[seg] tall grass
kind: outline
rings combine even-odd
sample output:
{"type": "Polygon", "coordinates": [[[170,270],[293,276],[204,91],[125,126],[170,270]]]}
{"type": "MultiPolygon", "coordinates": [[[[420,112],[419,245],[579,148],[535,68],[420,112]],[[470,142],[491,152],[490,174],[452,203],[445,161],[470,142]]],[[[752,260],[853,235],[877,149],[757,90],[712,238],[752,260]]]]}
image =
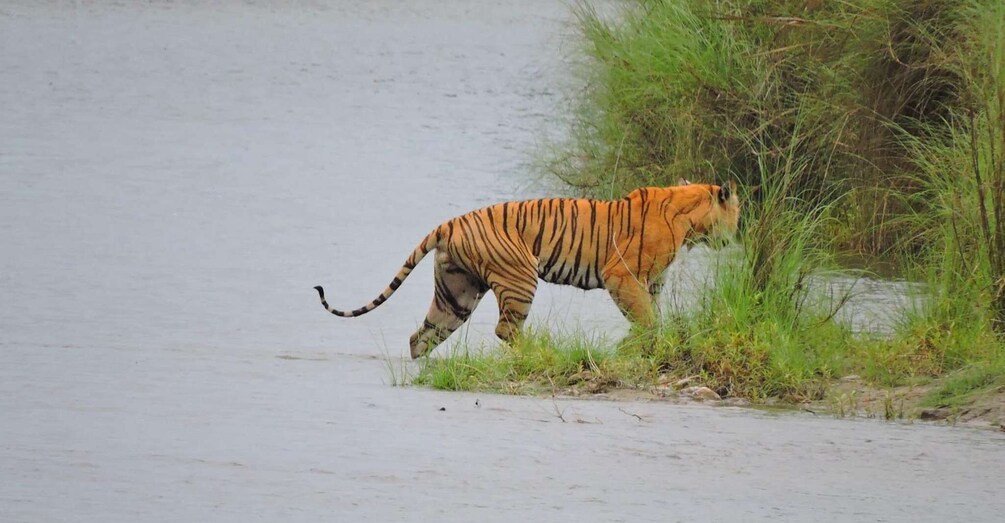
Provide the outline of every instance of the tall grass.
{"type": "Polygon", "coordinates": [[[996,1],[986,6],[975,2],[970,5],[970,15],[966,19],[972,34],[979,35],[979,39],[964,41],[959,52],[964,55],[974,54],[978,58],[963,71],[969,87],[968,98],[970,117],[968,124],[971,163],[975,190],[972,196],[977,198],[978,246],[976,256],[981,275],[978,283],[985,285],[990,296],[994,330],[1005,336],[1005,33],[1005,4],[996,1]]]}
{"type": "MultiPolygon", "coordinates": [[[[962,3],[954,32],[967,37],[945,42],[940,48],[958,81],[957,87],[961,104],[949,110],[947,119],[939,127],[929,125],[923,137],[909,136],[904,140],[916,168],[914,183],[920,189],[912,196],[915,213],[904,218],[924,248],[912,261],[911,273],[928,283],[929,297],[914,314],[907,318],[899,337],[906,354],[928,353],[927,366],[933,376],[966,368],[964,376],[993,376],[1000,372],[1005,358],[1005,33],[1005,3],[973,0],[962,3]]],[[[967,383],[977,388],[987,379],[952,379],[945,390],[965,394],[967,383]]]]}
{"type": "Polygon", "coordinates": [[[572,141],[551,163],[552,172],[583,191],[623,193],[640,185],[668,185],[681,174],[690,179],[717,180],[728,173],[751,187],[773,182],[763,177],[761,150],[776,157],[791,155],[814,159],[797,186],[805,197],[821,202],[832,201],[836,189],[847,203],[832,209],[841,219],[833,231],[850,248],[877,253],[897,242],[905,232],[890,218],[906,210],[900,191],[913,189],[899,171],[909,157],[896,129],[919,135],[932,122],[942,122],[958,97],[957,77],[936,45],[952,34],[955,14],[948,1],[860,0],[836,2],[741,0],[650,0],[631,4],[615,18],[604,17],[585,5],[578,10],[591,63],[572,141]],[[747,147],[752,139],[759,147],[747,147]]]}
{"type": "MultiPolygon", "coordinates": [[[[559,177],[587,192],[669,183],[679,176],[710,181],[731,176],[762,188],[745,220],[742,261],[720,279],[714,295],[703,302],[695,315],[729,336],[745,337],[770,324],[776,346],[783,347],[809,328],[846,343],[826,366],[854,369],[888,385],[965,369],[1000,368],[1005,330],[1005,30],[1005,2],[993,0],[852,0],[836,2],[769,0],[650,0],[631,3],[618,16],[605,18],[587,6],[578,9],[591,65],[572,141],[550,166],[559,177]],[[928,283],[928,293],[903,320],[893,338],[877,341],[847,336],[817,306],[816,321],[807,321],[806,278],[847,255],[865,253],[892,259],[900,274],[928,283]]],[[[791,361],[820,355],[812,346],[788,351],[791,361]]],[[[786,361],[779,351],[771,351],[763,361],[786,361]]],[[[827,375],[818,361],[805,367],[827,375]]],[[[720,339],[722,346],[736,344],[736,339],[720,339]]]]}

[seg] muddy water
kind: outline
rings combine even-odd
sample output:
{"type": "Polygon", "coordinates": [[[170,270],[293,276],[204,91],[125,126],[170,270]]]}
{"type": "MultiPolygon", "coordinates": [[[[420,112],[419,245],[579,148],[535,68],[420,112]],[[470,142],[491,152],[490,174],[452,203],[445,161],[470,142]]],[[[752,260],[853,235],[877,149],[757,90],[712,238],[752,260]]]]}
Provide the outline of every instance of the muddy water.
{"type": "MultiPolygon", "coordinates": [[[[498,200],[546,193],[527,179],[535,143],[557,129],[568,75],[569,11],[560,2],[367,2],[360,0],[298,6],[5,2],[0,10],[0,385],[0,521],[266,520],[360,520],[663,519],[992,520],[1005,509],[1000,490],[1005,443],[999,434],[658,404],[558,401],[389,388],[385,353],[395,368],[431,297],[431,270],[424,264],[381,310],[352,322],[323,315],[310,286],[325,284],[340,307],[362,305],[382,289],[419,238],[443,219],[498,200]]],[[[531,320],[555,328],[592,328],[617,336],[626,326],[605,295],[545,286],[531,320]]],[[[488,340],[495,314],[489,302],[477,312],[468,337],[488,340]]],[[[702,264],[699,250],[682,263],[702,264]]]]}

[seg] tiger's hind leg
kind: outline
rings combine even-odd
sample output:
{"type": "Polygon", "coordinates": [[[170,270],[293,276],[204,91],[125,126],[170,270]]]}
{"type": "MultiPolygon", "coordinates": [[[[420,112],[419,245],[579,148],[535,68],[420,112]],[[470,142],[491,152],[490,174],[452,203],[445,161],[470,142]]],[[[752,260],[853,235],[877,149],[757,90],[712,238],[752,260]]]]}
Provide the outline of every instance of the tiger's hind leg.
{"type": "Polygon", "coordinates": [[[413,359],[428,353],[445,340],[448,336],[465,323],[488,289],[481,279],[453,263],[446,253],[437,253],[434,271],[434,298],[423,324],[410,338],[410,354],[413,359]]]}

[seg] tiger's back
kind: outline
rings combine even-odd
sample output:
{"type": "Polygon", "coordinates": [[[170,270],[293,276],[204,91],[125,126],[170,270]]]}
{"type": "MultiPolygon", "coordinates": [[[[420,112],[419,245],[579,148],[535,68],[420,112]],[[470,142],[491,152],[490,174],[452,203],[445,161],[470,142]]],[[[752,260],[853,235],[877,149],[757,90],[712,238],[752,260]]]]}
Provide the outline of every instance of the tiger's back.
{"type": "Polygon", "coordinates": [[[587,199],[550,198],[501,203],[462,215],[448,222],[449,241],[444,246],[454,259],[465,260],[468,270],[479,271],[492,264],[529,264],[534,267],[539,278],[552,283],[572,285],[584,289],[603,288],[599,261],[607,250],[601,248],[612,235],[611,229],[612,207],[619,202],[587,199]]]}
{"type": "MultiPolygon", "coordinates": [[[[679,221],[700,206],[713,185],[691,185],[684,187],[642,188],[619,200],[552,198],[500,203],[454,218],[451,235],[460,234],[454,241],[452,253],[459,258],[470,257],[487,262],[495,256],[509,259],[527,257],[535,260],[538,277],[547,282],[575,286],[582,289],[604,288],[604,272],[609,264],[624,265],[639,278],[650,278],[671,263],[689,232],[708,229],[705,224],[679,221]]],[[[739,205],[723,219],[733,224],[730,228],[735,231],[739,205]]]]}

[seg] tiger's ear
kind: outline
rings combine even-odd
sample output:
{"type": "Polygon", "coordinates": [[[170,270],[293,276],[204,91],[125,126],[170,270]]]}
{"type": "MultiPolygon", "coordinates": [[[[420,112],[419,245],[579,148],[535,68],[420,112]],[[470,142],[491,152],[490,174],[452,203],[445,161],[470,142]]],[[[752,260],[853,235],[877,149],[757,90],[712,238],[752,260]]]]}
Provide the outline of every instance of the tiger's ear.
{"type": "Polygon", "coordinates": [[[691,182],[682,177],[679,177],[676,182],[676,185],[681,186],[689,185],[692,183],[691,182]]]}

